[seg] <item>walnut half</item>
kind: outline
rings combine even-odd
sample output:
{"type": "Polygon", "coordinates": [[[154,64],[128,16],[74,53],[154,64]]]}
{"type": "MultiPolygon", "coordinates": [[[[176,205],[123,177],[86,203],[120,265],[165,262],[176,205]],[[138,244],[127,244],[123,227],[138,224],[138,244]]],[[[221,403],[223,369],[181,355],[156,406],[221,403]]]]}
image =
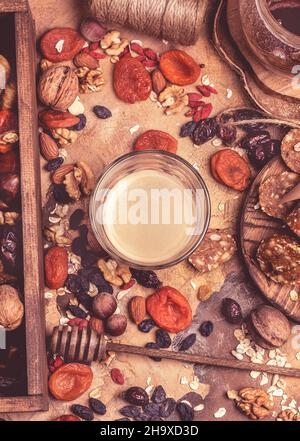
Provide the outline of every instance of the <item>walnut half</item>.
{"type": "Polygon", "coordinates": [[[238,394],[241,399],[240,401],[236,401],[236,406],[251,419],[256,420],[262,419],[267,417],[270,413],[274,406],[274,405],[268,394],[264,390],[257,388],[248,387],[240,390],[238,394]]]}

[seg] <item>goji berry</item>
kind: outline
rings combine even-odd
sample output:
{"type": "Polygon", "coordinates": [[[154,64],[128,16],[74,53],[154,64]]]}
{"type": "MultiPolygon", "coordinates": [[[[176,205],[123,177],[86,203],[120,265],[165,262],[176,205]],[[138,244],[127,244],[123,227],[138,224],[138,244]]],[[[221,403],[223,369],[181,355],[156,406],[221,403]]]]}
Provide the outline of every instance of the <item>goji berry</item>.
{"type": "Polygon", "coordinates": [[[133,286],[135,285],[136,281],[133,277],[128,283],[124,284],[121,288],[121,290],[125,290],[129,289],[133,286]]]}
{"type": "Polygon", "coordinates": [[[211,93],[212,92],[208,90],[206,86],[200,85],[199,85],[196,87],[199,92],[205,97],[210,97],[211,93]]]}
{"type": "Polygon", "coordinates": [[[208,91],[214,94],[218,94],[217,90],[213,87],[209,85],[207,85],[205,86],[208,91]]]}
{"type": "Polygon", "coordinates": [[[95,43],[91,43],[89,46],[90,51],[94,51],[98,49],[99,49],[99,42],[93,42],[95,43]]]}
{"type": "Polygon", "coordinates": [[[144,56],[144,51],[143,47],[140,44],[133,42],[131,44],[130,42],[130,47],[132,51],[140,55],[144,56]]]}
{"type": "Polygon", "coordinates": [[[158,60],[158,56],[156,52],[150,48],[145,48],[144,51],[143,50],[145,56],[149,59],[157,62],[158,60]]]}
{"type": "Polygon", "coordinates": [[[122,373],[118,368],[115,368],[111,370],[111,377],[112,379],[116,384],[123,385],[125,381],[124,377],[122,373]]]}
{"type": "Polygon", "coordinates": [[[104,52],[90,51],[89,54],[96,59],[102,59],[106,58],[106,54],[102,53],[104,52]]]}
{"type": "Polygon", "coordinates": [[[49,364],[49,369],[51,373],[55,372],[58,368],[64,364],[64,360],[60,356],[56,356],[49,364]]]}
{"type": "Polygon", "coordinates": [[[211,103],[209,103],[205,105],[202,110],[202,119],[207,119],[210,115],[213,109],[213,107],[211,103]]]}
{"type": "Polygon", "coordinates": [[[148,60],[143,61],[143,65],[148,68],[153,68],[157,66],[158,62],[153,60],[148,59],[148,60]]]}

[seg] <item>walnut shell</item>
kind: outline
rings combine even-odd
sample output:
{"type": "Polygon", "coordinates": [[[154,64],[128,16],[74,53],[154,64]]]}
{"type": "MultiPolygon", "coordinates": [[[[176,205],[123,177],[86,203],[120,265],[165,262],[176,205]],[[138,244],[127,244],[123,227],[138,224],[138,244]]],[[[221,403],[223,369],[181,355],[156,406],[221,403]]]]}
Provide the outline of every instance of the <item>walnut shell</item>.
{"type": "Polygon", "coordinates": [[[63,111],[68,109],[73,104],[79,93],[79,83],[77,77],[70,67],[64,66],[59,66],[57,67],[53,67],[44,72],[41,77],[38,89],[40,100],[46,105],[53,108],[53,109],[63,111]]]}
{"type": "Polygon", "coordinates": [[[0,325],[4,327],[8,331],[14,330],[21,324],[24,313],[24,307],[19,297],[18,291],[10,285],[0,285],[0,325]]]}

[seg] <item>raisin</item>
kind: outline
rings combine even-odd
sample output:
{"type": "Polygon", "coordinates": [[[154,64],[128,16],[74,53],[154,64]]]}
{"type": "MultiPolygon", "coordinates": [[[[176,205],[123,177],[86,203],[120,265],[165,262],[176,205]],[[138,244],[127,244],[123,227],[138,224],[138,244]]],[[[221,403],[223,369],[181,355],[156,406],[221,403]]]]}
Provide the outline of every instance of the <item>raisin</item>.
{"type": "Polygon", "coordinates": [[[181,127],[180,132],[180,137],[186,137],[191,136],[193,132],[197,125],[197,123],[193,121],[189,121],[181,127]]]}
{"type": "Polygon", "coordinates": [[[53,159],[49,161],[48,161],[44,168],[46,171],[51,172],[55,170],[60,167],[63,163],[64,162],[64,158],[62,157],[58,157],[53,159]]]}
{"type": "Polygon", "coordinates": [[[153,328],[154,327],[156,326],[155,322],[151,319],[146,319],[139,323],[138,328],[141,332],[146,333],[150,332],[153,328]]]}
{"type": "Polygon", "coordinates": [[[194,418],[194,412],[193,408],[185,403],[181,402],[180,402],[176,404],[176,409],[180,417],[181,421],[192,421],[194,418]]]}
{"type": "Polygon", "coordinates": [[[161,385],[159,385],[154,389],[153,393],[151,397],[151,401],[154,403],[159,403],[157,404],[163,403],[166,399],[166,393],[164,389],[161,385]]]}
{"type": "Polygon", "coordinates": [[[228,322],[232,324],[238,324],[242,322],[243,318],[243,317],[240,305],[234,300],[230,298],[224,298],[222,302],[222,313],[228,322]]]}
{"type": "Polygon", "coordinates": [[[146,414],[150,416],[159,416],[160,410],[160,405],[157,403],[150,403],[145,406],[144,407],[143,409],[146,414]]]}
{"type": "Polygon", "coordinates": [[[248,156],[250,161],[257,169],[261,169],[265,165],[274,157],[280,152],[280,145],[281,145],[280,141],[271,139],[267,142],[256,146],[248,150],[248,156]]]}
{"type": "Polygon", "coordinates": [[[134,418],[136,422],[137,421],[150,421],[150,419],[151,417],[145,413],[141,413],[140,415],[134,418]]]}
{"type": "Polygon", "coordinates": [[[113,421],[116,421],[119,422],[117,421],[122,422],[131,421],[130,418],[127,418],[123,417],[125,418],[120,418],[113,421]]]}
{"type": "Polygon", "coordinates": [[[81,289],[81,283],[80,278],[78,275],[74,274],[69,274],[66,280],[65,285],[67,289],[73,293],[78,293],[81,289]]]}
{"type": "Polygon", "coordinates": [[[152,271],[139,270],[132,268],[130,268],[132,275],[140,285],[147,288],[151,288],[156,289],[160,287],[161,283],[156,274],[152,271]]]}
{"type": "Polygon", "coordinates": [[[160,406],[160,416],[163,418],[167,418],[175,411],[176,405],[176,401],[172,398],[167,398],[160,406]]]}
{"type": "Polygon", "coordinates": [[[111,117],[112,117],[112,115],[111,111],[107,108],[103,106],[98,106],[100,105],[93,107],[93,110],[96,116],[101,119],[107,119],[111,117]]]}
{"type": "Polygon", "coordinates": [[[216,120],[213,118],[207,118],[207,119],[199,121],[196,126],[192,134],[191,135],[192,142],[197,145],[201,145],[205,143],[216,136],[216,120]]]}
{"type": "MultiPolygon", "coordinates": [[[[265,116],[259,111],[252,109],[239,109],[233,113],[233,117],[236,122],[243,121],[243,120],[260,119],[265,118],[265,116]]],[[[256,131],[265,129],[268,125],[261,123],[252,123],[254,124],[248,123],[250,124],[240,124],[237,126],[248,132],[256,131]]]]}
{"type": "Polygon", "coordinates": [[[86,318],[88,314],[82,309],[79,307],[75,305],[69,305],[68,308],[71,313],[76,317],[83,319],[85,319],[86,318]]]}
{"type": "Polygon", "coordinates": [[[156,342],[160,348],[168,348],[171,346],[172,340],[171,342],[171,338],[169,335],[166,331],[162,329],[158,329],[156,332],[156,342]]]}
{"type": "Polygon", "coordinates": [[[52,188],[53,188],[53,196],[56,202],[60,204],[68,204],[73,201],[72,200],[66,191],[65,186],[64,184],[54,184],[52,188]]]}
{"type": "Polygon", "coordinates": [[[101,415],[105,415],[106,413],[106,407],[103,402],[99,400],[94,398],[90,398],[89,401],[89,405],[92,410],[97,414],[101,415]]]}
{"type": "Polygon", "coordinates": [[[264,144],[270,140],[270,133],[267,131],[263,131],[259,132],[255,132],[251,134],[249,134],[241,140],[240,144],[241,148],[243,148],[247,150],[260,144],[264,144]]]}
{"type": "Polygon", "coordinates": [[[79,131],[83,130],[86,126],[87,122],[86,116],[83,114],[78,115],[78,117],[80,119],[79,123],[74,126],[70,128],[70,130],[79,131]]]}
{"type": "Polygon", "coordinates": [[[217,137],[221,139],[223,144],[227,146],[229,146],[233,144],[237,137],[237,130],[235,126],[229,126],[219,125],[217,128],[217,137]]]}
{"type": "Polygon", "coordinates": [[[80,209],[76,209],[72,214],[70,218],[69,224],[69,228],[73,230],[77,230],[79,227],[84,217],[84,211],[80,209]]]}
{"type": "Polygon", "coordinates": [[[120,409],[119,411],[121,414],[122,415],[126,417],[130,417],[134,418],[138,417],[141,413],[141,411],[139,407],[133,405],[129,405],[120,409]]]}
{"type": "Polygon", "coordinates": [[[193,346],[196,340],[196,334],[191,334],[185,338],[180,344],[179,348],[177,349],[180,351],[185,351],[189,349],[189,348],[193,346]]]}
{"type": "Polygon", "coordinates": [[[73,253],[79,256],[83,256],[85,254],[86,250],[85,248],[86,246],[83,242],[81,238],[82,237],[78,237],[74,239],[71,246],[71,249],[73,253]]]}
{"type": "Polygon", "coordinates": [[[147,393],[143,388],[139,387],[131,387],[125,392],[124,397],[125,401],[126,401],[131,404],[137,406],[144,406],[149,403],[149,398],[147,393]]]}
{"type": "Polygon", "coordinates": [[[84,244],[88,243],[88,229],[87,225],[83,224],[85,225],[80,225],[78,228],[79,234],[81,239],[84,244]]]}
{"type": "Polygon", "coordinates": [[[76,296],[78,301],[83,307],[89,311],[93,310],[92,309],[93,298],[87,294],[83,292],[80,292],[76,294],[76,296]]]}
{"type": "Polygon", "coordinates": [[[83,267],[88,266],[90,266],[94,264],[98,261],[98,256],[94,253],[90,251],[86,251],[82,253],[81,258],[81,263],[83,267]]]}
{"type": "MultiPolygon", "coordinates": [[[[151,349],[158,349],[158,350],[160,349],[159,345],[153,342],[150,342],[146,344],[145,347],[151,349]]],[[[161,358],[159,357],[151,357],[150,355],[149,359],[150,357],[153,361],[160,362],[161,360],[161,358]]]]}
{"type": "Polygon", "coordinates": [[[210,321],[204,321],[200,326],[199,331],[202,336],[207,337],[213,332],[213,323],[210,321]]]}
{"type": "Polygon", "coordinates": [[[81,287],[81,291],[86,292],[84,291],[89,291],[89,282],[87,278],[82,275],[79,275],[80,283],[81,287]]]}
{"type": "Polygon", "coordinates": [[[72,413],[77,416],[84,420],[88,421],[92,421],[94,419],[94,415],[92,410],[85,406],[84,406],[77,404],[73,404],[71,408],[72,413]]]}
{"type": "Polygon", "coordinates": [[[94,268],[92,272],[89,274],[88,279],[89,277],[89,282],[93,284],[98,288],[99,292],[105,292],[111,294],[113,293],[113,289],[111,285],[105,280],[101,272],[98,268],[94,268]]]}

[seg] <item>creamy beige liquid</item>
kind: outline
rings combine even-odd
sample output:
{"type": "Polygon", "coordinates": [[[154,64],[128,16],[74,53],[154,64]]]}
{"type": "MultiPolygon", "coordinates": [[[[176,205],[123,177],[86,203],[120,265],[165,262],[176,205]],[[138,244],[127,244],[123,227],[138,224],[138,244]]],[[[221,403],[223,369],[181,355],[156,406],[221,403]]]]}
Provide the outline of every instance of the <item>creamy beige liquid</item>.
{"type": "Polygon", "coordinates": [[[161,171],[147,170],[142,170],[133,173],[121,179],[112,189],[106,198],[103,209],[104,228],[107,236],[114,247],[127,258],[141,263],[162,262],[173,257],[182,252],[191,240],[190,232],[194,230],[195,224],[195,204],[192,197],[184,196],[184,187],[179,179],[161,171]],[[163,190],[167,199],[157,197],[157,191],[163,190]],[[173,192],[170,198],[168,192],[173,192]]]}

